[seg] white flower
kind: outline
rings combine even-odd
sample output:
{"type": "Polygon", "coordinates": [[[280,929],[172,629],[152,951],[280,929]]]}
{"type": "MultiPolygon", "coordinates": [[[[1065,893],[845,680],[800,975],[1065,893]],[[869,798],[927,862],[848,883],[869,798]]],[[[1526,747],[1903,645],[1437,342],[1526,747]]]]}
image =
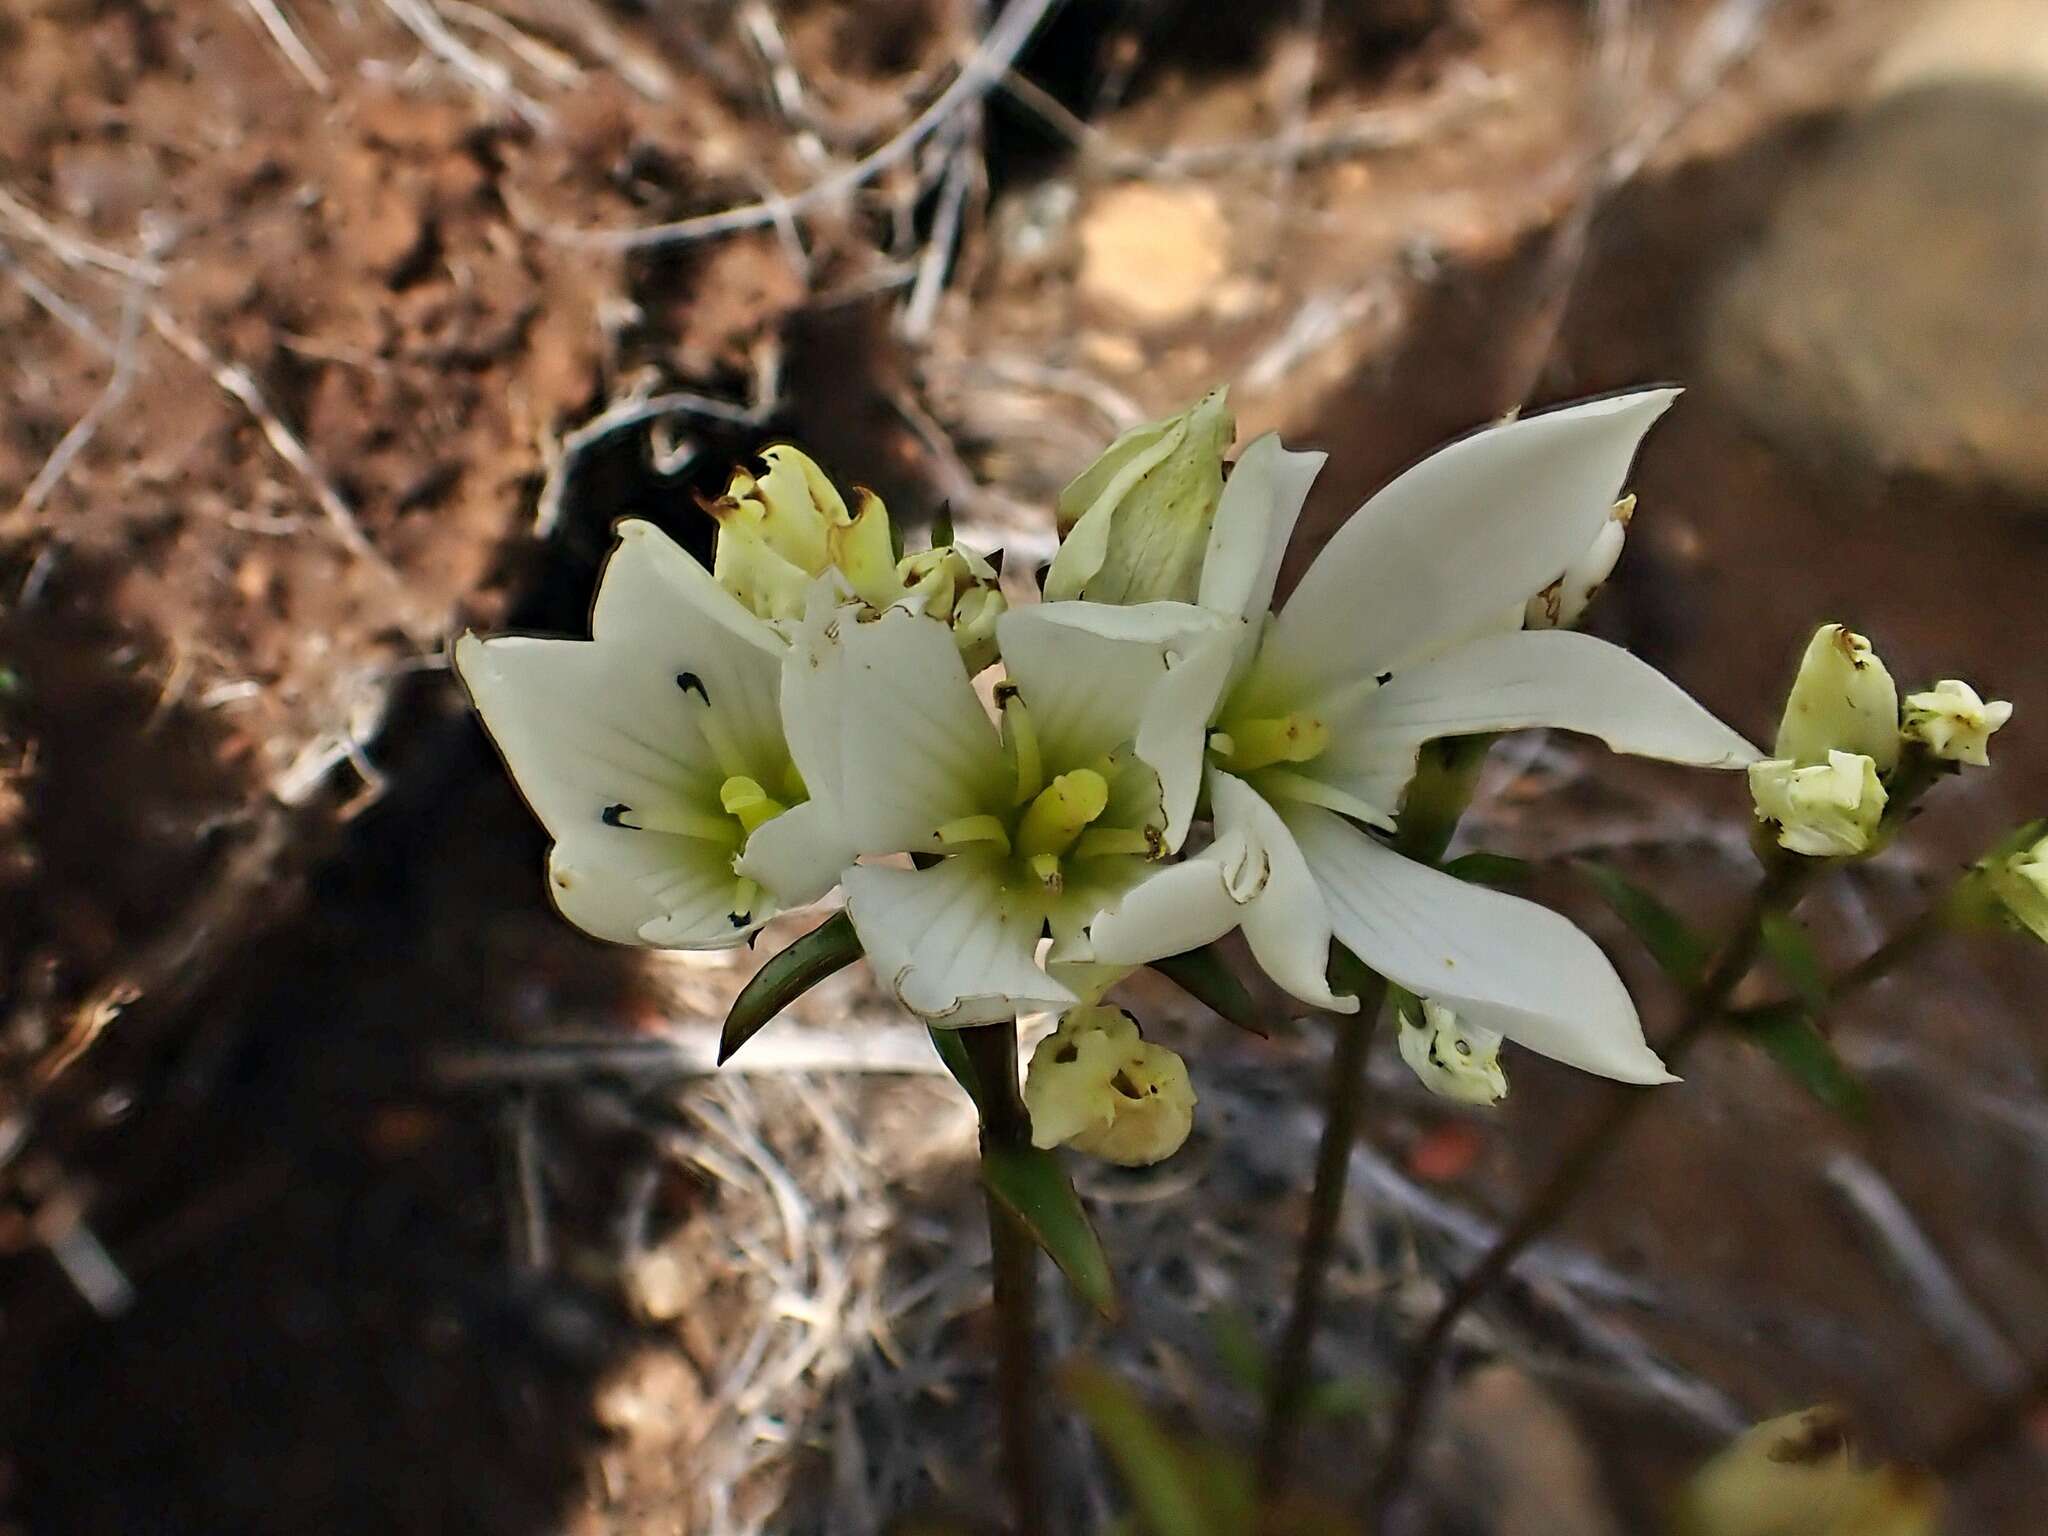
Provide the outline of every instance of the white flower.
{"type": "Polygon", "coordinates": [[[1867,755],[1832,750],[1824,763],[1802,766],[1785,759],[1771,759],[1749,766],[1749,785],[1760,819],[1777,827],[1779,845],[1790,851],[1812,857],[1848,857],[1867,851],[1876,833],[1888,798],[1873,760],[1867,755]]]}
{"type": "Polygon", "coordinates": [[[1118,604],[1195,599],[1213,520],[1223,489],[1223,457],[1236,431],[1223,389],[1218,389],[1184,412],[1126,431],[1087,469],[1060,493],[1056,521],[1063,541],[1046,575],[1044,594],[1048,600],[1083,599],[1118,604]]]}
{"type": "MultiPolygon", "coordinates": [[[[1454,1009],[1464,1022],[1575,1066],[1630,1082],[1668,1081],[1620,978],[1595,944],[1559,914],[1410,861],[1353,823],[1391,828],[1423,743],[1433,738],[1542,726],[1590,733],[1617,750],[1704,766],[1739,769],[1759,754],[1659,674],[1617,647],[1574,631],[1520,631],[1524,600],[1588,550],[1607,521],[1640,440],[1676,393],[1660,390],[1577,405],[1486,429],[1431,454],[1368,501],[1333,537],[1278,616],[1266,619],[1283,551],[1322,455],[1286,452],[1271,435],[1248,446],[1227,482],[1203,570],[1200,604],[1229,621],[1223,639],[1190,645],[1163,685],[1213,724],[1206,784],[1216,840],[1190,859],[1157,872],[1089,928],[1088,949],[1102,963],[1138,963],[1201,945],[1240,925],[1260,965],[1298,999],[1349,1012],[1358,1000],[1333,995],[1325,979],[1332,936],[1390,981],[1454,1009]]],[[[1057,602],[1042,609],[1051,621],[1080,630],[1108,628],[1098,604],[1057,602]]]]}
{"type": "Polygon", "coordinates": [[[1821,626],[1809,642],[1783,711],[1772,758],[1750,766],[1749,784],[1759,819],[1775,827],[1780,847],[1810,857],[1851,857],[1870,849],[1888,797],[1879,776],[1897,765],[1901,746],[1898,697],[1891,676],[1866,639],[1837,624],[1821,626]]]}
{"type": "Polygon", "coordinates": [[[810,799],[782,735],[776,699],[786,643],[648,522],[626,521],[600,581],[589,641],[464,635],[456,647],[455,666],[525,799],[553,838],[548,886],[562,915],[597,937],[623,943],[715,949],[743,942],[779,909],[815,900],[831,888],[848,855],[823,806],[810,799]]]}
{"type": "Polygon", "coordinates": [[[1836,751],[1868,756],[1881,774],[1895,767],[1900,753],[1899,708],[1895,683],[1867,639],[1835,623],[1819,627],[1808,646],[1786,702],[1772,756],[1806,766],[1824,763],[1836,751]]]}
{"type": "Polygon", "coordinates": [[[1531,630],[1575,627],[1592,600],[1611,575],[1623,551],[1627,530],[1636,506],[1636,496],[1628,495],[1616,502],[1588,549],[1560,575],[1527,602],[1522,625],[1531,630]]]}
{"type": "Polygon", "coordinates": [[[888,512],[874,492],[856,487],[853,512],[816,463],[792,445],[774,445],[759,454],[767,472],[757,476],[744,466],[734,469],[724,496],[704,506],[718,524],[713,573],[721,585],[759,618],[792,623],[804,613],[816,579],[835,571],[846,588],[877,610],[898,604],[949,624],[972,673],[995,660],[994,622],[1006,606],[993,564],[954,543],[898,558],[888,512]]]}
{"type": "Polygon", "coordinates": [[[1035,1146],[1046,1148],[1067,1144],[1084,1153],[1127,1166],[1147,1166],[1179,1151],[1190,1133],[1196,1099],[1184,1060],[1170,1049],[1141,1039],[1135,1020],[1119,1009],[1095,1004],[1068,1010],[1055,1033],[1037,1045],[1030,1064],[1024,1091],[1035,1146]]]}
{"type": "Polygon", "coordinates": [[[1988,743],[1990,736],[2008,722],[2013,711],[2010,702],[1984,700],[1964,681],[1948,679],[1937,682],[1934,689],[1906,696],[1903,734],[1926,745],[1935,758],[1988,767],[1988,743]]]}
{"type": "Polygon", "coordinates": [[[1401,1056],[1430,1093],[1461,1103],[1484,1106],[1498,1102],[1509,1091],[1506,1076],[1498,1060],[1503,1036],[1498,1032],[1464,1024],[1453,1011],[1430,999],[1421,1000],[1419,1019],[1405,1009],[1398,1017],[1398,1046],[1401,1056]]]}
{"type": "Polygon", "coordinates": [[[2001,855],[1981,868],[1991,890],[2011,920],[2048,943],[2048,836],[2015,851],[2001,855]]]}
{"type": "Polygon", "coordinates": [[[1215,632],[1219,621],[1183,605],[1118,609],[1104,634],[1048,622],[1043,606],[1008,613],[997,624],[1008,679],[996,689],[1002,728],[991,722],[944,627],[910,611],[837,606],[822,592],[801,629],[785,671],[784,719],[796,760],[856,855],[916,855],[923,868],[860,864],[842,874],[850,915],[874,971],[909,1009],[935,1025],[964,1026],[1068,1007],[1093,996],[1130,966],[1097,964],[1081,943],[1087,924],[1179,844],[1198,791],[1203,720],[1175,707],[1168,666],[1194,634],[1215,632]],[[1053,938],[1045,969],[1034,958],[1042,934],[1053,938]]]}

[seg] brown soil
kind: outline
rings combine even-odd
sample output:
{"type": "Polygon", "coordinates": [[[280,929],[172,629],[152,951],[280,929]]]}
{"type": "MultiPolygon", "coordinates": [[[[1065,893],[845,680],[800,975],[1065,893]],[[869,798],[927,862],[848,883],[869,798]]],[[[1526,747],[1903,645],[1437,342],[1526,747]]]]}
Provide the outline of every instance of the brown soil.
{"type": "MultiPolygon", "coordinates": [[[[1779,8],[1758,47],[1603,208],[1581,265],[1572,224],[1597,130],[1577,9],[1543,0],[1335,7],[1313,52],[1278,15],[1211,27],[1172,7],[1065,8],[1023,64],[1096,134],[1082,150],[1011,96],[991,96],[967,187],[964,244],[923,330],[902,323],[943,200],[944,154],[895,168],[858,200],[774,229],[621,258],[547,233],[673,220],[803,185],[888,138],[949,79],[973,9],[939,0],[668,8],[529,0],[426,8],[509,89],[477,89],[401,24],[408,6],[299,0],[285,7],[327,90],[315,91],[245,5],[33,0],[0,18],[0,381],[0,1194],[0,1517],[26,1533],[872,1531],[911,1511],[990,1516],[982,1248],[958,1099],[921,1076],[689,1080],[644,1063],[505,1080],[492,1051],[640,1041],[716,1018],[747,962],[650,961],[583,942],[545,907],[539,842],[437,662],[444,637],[466,623],[575,630],[613,517],[647,514],[702,545],[690,495],[770,434],[789,432],[914,516],[948,498],[967,527],[1042,548],[1047,495],[1114,429],[1230,377],[1245,437],[1274,424],[1333,451],[1303,556],[1365,492],[1433,442],[1512,405],[1662,377],[1711,380],[1715,285],[1831,137],[1902,8],[1816,1],[1779,8]],[[1143,213],[1203,249],[1156,314],[1117,308],[1132,186],[1164,191],[1143,213]],[[606,436],[568,466],[551,530],[534,521],[566,436],[610,404],[671,389],[732,405],[606,436]],[[53,1253],[102,1244],[135,1300],[96,1312],[53,1253]],[[38,477],[82,419],[93,437],[50,486],[38,477]],[[1288,170],[1269,145],[1299,122],[1308,148],[1288,170]],[[800,92],[777,101],[778,47],[800,92]]],[[[1829,1152],[1854,1149],[1889,1179],[2017,1352],[2044,1349],[2037,955],[1946,950],[1922,987],[1886,989],[1838,1028],[1876,1095],[1871,1123],[1844,1129],[1745,1049],[1711,1050],[1568,1233],[1653,1299],[1590,1309],[1751,1418],[1835,1395],[1893,1452],[1920,1452],[1985,1390],[1910,1301],[1819,1173],[1829,1152]]],[[[1851,617],[1907,678],[1964,673],[2021,711],[1999,771],[1937,807],[1921,851],[1817,900],[1811,921],[1830,952],[1853,955],[1934,875],[2048,790],[2047,679],[2014,659],[2048,567],[2037,507],[1772,445],[1711,382],[1691,392],[1643,465],[1640,533],[1598,620],[1753,735],[1769,735],[1772,689],[1816,618],[1851,617]]],[[[1190,1053],[1206,1109],[1196,1144],[1153,1176],[1086,1176],[1133,1314],[1114,1332],[1057,1311],[1053,1343],[1110,1356],[1159,1399],[1229,1439],[1250,1412],[1218,1358],[1221,1318],[1270,1329],[1313,1137],[1314,1030],[1230,1039],[1160,985],[1133,1002],[1190,1053]]],[[[1638,1531],[1715,1431],[1590,1346],[1576,1292],[1547,1278],[1513,1292],[1463,1353],[1517,1361],[1542,1387],[1475,1378],[1456,1423],[1496,1451],[1533,1423],[1592,1455],[1556,1488],[1430,1479],[1411,1529],[1508,1532],[1545,1496],[1576,1498],[1585,1529],[1638,1531]]],[[[1716,915],[1745,878],[1739,839],[1700,833],[1692,806],[1742,826],[1738,788],[1558,750],[1504,753],[1480,837],[1551,864],[1541,889],[1633,956],[1561,867],[1595,848],[1716,915]]],[[[1406,1186],[1491,1216],[1508,1210],[1598,1090],[1525,1058],[1504,1116],[1452,1117],[1389,1077],[1375,1142],[1406,1186]]],[[[1460,1251],[1382,1188],[1350,1230],[1326,1372],[1381,1371],[1460,1251]]],[[[2033,1531],[2040,1450],[1994,1457],[1961,1491],[1958,1532],[2033,1531]]],[[[1677,101],[1708,4],[1663,7],[1637,102],[1677,101]]],[[[1061,1433],[1063,1529],[1101,1528],[1111,1479],[1082,1435],[1061,1433]]],[[[856,972],[805,1007],[823,1035],[885,1035],[896,1021],[856,972]]],[[[1319,1464],[1342,1495],[1362,1428],[1337,1419],[1319,1464]]],[[[1658,980],[1626,961],[1656,1027],[1658,980]]]]}

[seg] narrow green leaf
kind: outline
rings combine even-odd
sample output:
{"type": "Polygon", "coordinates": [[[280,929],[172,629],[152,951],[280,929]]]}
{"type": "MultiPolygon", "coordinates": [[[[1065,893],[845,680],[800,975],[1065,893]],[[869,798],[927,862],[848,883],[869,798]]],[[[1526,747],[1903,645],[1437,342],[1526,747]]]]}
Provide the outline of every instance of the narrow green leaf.
{"type": "Polygon", "coordinates": [[[1742,1016],[1740,1029],[1758,1044],[1823,1106],[1856,1120],[1867,1114],[1867,1096],[1863,1085],[1840,1059],[1829,1040],[1817,1029],[1803,1004],[1788,1003],[1742,1016]]]}
{"type": "Polygon", "coordinates": [[[1111,1271],[1101,1243],[1059,1160],[1050,1151],[1029,1147],[985,1147],[981,1161],[982,1177],[989,1191],[1019,1219],[1031,1236],[1067,1276],[1077,1293],[1107,1319],[1114,1319],[1119,1311],[1111,1271]]]}
{"type": "Polygon", "coordinates": [[[721,1032],[718,1061],[721,1065],[773,1018],[819,982],[857,960],[863,951],[848,914],[843,911],[788,945],[767,961],[735,999],[721,1032]]]}
{"type": "Polygon", "coordinates": [[[1224,1374],[1236,1385],[1254,1396],[1263,1396],[1267,1386],[1268,1364],[1266,1353],[1251,1319],[1240,1309],[1227,1306],[1214,1311],[1208,1318],[1208,1330],[1224,1374]]]}
{"type": "Polygon", "coordinates": [[[1774,964],[1787,983],[1807,1007],[1818,1013],[1827,1005],[1829,989],[1820,961],[1804,928],[1789,914],[1775,910],[1765,913],[1761,925],[1761,939],[1774,964]]]}
{"type": "Polygon", "coordinates": [[[935,550],[950,546],[956,541],[950,501],[942,502],[933,516],[930,527],[930,548],[935,550]]]}
{"type": "Polygon", "coordinates": [[[1674,912],[1655,897],[1610,868],[1588,859],[1577,864],[1615,913],[1630,927],[1663,969],[1681,988],[1694,988],[1705,975],[1711,948],[1674,912]]]}
{"type": "Polygon", "coordinates": [[[1231,1023],[1263,1038],[1269,1035],[1250,993],[1214,944],[1151,962],[1151,967],[1231,1023]]]}
{"type": "Polygon", "coordinates": [[[928,1031],[941,1061],[979,1109],[980,1103],[978,1080],[971,1058],[957,1030],[931,1027],[928,1031]]]}
{"type": "Polygon", "coordinates": [[[1534,866],[1525,860],[1486,851],[1472,851],[1451,860],[1441,866],[1443,871],[1467,882],[1502,889],[1514,889],[1526,885],[1533,878],[1534,866]]]}
{"type": "Polygon", "coordinates": [[[1062,1373],[1064,1388],[1102,1443],[1128,1491],[1143,1529],[1151,1536],[1217,1536],[1222,1527],[1209,1517],[1198,1497],[1188,1455],[1129,1386],[1101,1366],[1077,1361],[1062,1373]]]}

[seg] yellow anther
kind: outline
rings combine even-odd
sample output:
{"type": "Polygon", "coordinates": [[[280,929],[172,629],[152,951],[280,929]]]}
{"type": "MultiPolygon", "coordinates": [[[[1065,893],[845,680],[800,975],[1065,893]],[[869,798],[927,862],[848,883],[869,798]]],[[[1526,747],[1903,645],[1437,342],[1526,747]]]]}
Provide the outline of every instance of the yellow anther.
{"type": "Polygon", "coordinates": [[[1209,740],[1210,749],[1222,757],[1232,772],[1248,772],[1280,762],[1299,763],[1308,762],[1325,752],[1330,740],[1329,728],[1322,720],[1298,711],[1290,715],[1233,721],[1230,733],[1213,733],[1209,740]]]}
{"type": "Polygon", "coordinates": [[[733,903],[730,914],[736,926],[741,926],[750,920],[759,895],[758,884],[751,879],[742,877],[736,882],[733,903]]]}
{"type": "Polygon", "coordinates": [[[1059,856],[1053,853],[1039,853],[1028,858],[1028,867],[1049,892],[1058,893],[1063,887],[1064,879],[1059,856]]]}
{"type": "Polygon", "coordinates": [[[744,832],[749,835],[787,808],[784,804],[767,795],[757,781],[744,775],[732,775],[720,787],[720,800],[723,808],[740,822],[744,832]]]}
{"type": "Polygon", "coordinates": [[[1008,691],[1002,699],[1002,717],[1006,742],[1011,752],[1016,770],[1016,781],[1013,803],[1019,805],[1032,801],[1043,789],[1043,765],[1038,739],[1023,700],[1015,691],[1008,691]]]}
{"type": "Polygon", "coordinates": [[[1091,827],[1082,833],[1074,846],[1073,858],[1084,859],[1123,855],[1151,856],[1161,845],[1155,835],[1148,835],[1143,829],[1091,827]]]}
{"type": "Polygon", "coordinates": [[[1017,849],[1029,859],[1042,854],[1061,855],[1069,849],[1087,826],[1101,816],[1108,803],[1108,784],[1102,775],[1090,769],[1077,769],[1058,776],[1032,799],[1019,822],[1016,841],[1017,849]]]}
{"type": "Polygon", "coordinates": [[[1009,836],[1000,819],[993,815],[981,814],[967,816],[941,825],[935,831],[940,842],[950,847],[982,843],[991,844],[1003,853],[1010,849],[1009,836]]]}

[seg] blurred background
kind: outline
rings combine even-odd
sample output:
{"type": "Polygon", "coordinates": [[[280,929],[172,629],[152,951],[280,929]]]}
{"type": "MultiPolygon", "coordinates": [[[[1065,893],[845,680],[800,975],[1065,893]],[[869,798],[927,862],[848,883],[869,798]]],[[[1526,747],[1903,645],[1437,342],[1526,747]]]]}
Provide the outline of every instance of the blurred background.
{"type": "MultiPolygon", "coordinates": [[[[709,552],[695,497],[771,437],[792,437],[914,525],[943,504],[1023,582],[1051,550],[1050,497],[1118,431],[1229,381],[1241,428],[1329,450],[1294,569],[1371,489],[1435,442],[1516,407],[1664,379],[1689,388],[1646,449],[1629,552],[1592,620],[1764,740],[1805,634],[1827,619],[1866,631],[1903,683],[1960,675],[2018,707],[1990,771],[1945,789],[1903,847],[1828,884],[1806,911],[1830,957],[1855,959],[2005,826],[2048,809],[2048,5],[2042,0],[845,0],[3,0],[0,57],[0,1527],[29,1536],[117,1533],[870,1533],[917,1517],[991,1528],[986,1261],[967,1105],[857,967],[711,1077],[716,1023],[756,957],[626,954],[582,939],[547,909],[535,828],[463,708],[444,650],[464,625],[579,633],[612,520],[639,514],[709,552]]],[[[2020,944],[1953,942],[1833,1021],[1866,1113],[1833,1113],[1742,1043],[1710,1044],[1561,1231],[1459,1336],[1455,1377],[1401,1528],[1492,1536],[1648,1533],[1683,1473],[1745,1423],[1825,1398],[1846,1407],[1873,1453],[1925,1458],[2048,1352],[2048,958],[2020,944]]],[[[1242,1442],[1255,1421],[1245,1362],[1271,1334],[1304,1211],[1325,1035],[1272,998],[1272,1038],[1241,1036],[1161,983],[1125,999],[1189,1058],[1202,1103],[1190,1148],[1148,1173],[1079,1168],[1130,1308],[1115,1330],[1057,1306],[1049,1345],[1106,1359],[1174,1422],[1242,1442]]],[[[1390,1052],[1380,1061],[1319,1371],[1337,1384],[1309,1476],[1336,1500],[1355,1490],[1379,1389],[1420,1321],[1596,1103],[1596,1085],[1523,1054],[1498,1114],[1426,1098],[1390,1052]]],[[[1609,858],[1711,928],[1752,878],[1742,786],[1525,736],[1498,748],[1466,840],[1540,862],[1541,890],[1608,943],[1659,1030],[1670,994],[1568,864],[1609,858]]],[[[1953,1467],[1956,1536],[2040,1532],[2048,1422],[2037,1410],[1953,1467]]],[[[1059,1528],[1105,1529],[1118,1497],[1098,1449],[1062,1420],[1059,1528]]]]}

